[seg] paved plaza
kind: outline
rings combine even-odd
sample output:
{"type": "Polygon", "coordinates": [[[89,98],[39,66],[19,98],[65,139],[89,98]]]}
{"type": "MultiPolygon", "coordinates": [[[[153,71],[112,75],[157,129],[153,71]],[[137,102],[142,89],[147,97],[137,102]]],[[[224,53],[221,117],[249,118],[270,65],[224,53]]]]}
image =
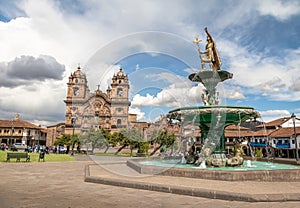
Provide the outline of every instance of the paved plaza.
{"type": "Polygon", "coordinates": [[[91,177],[134,182],[137,181],[147,183],[158,183],[162,185],[169,185],[171,184],[184,187],[199,188],[206,187],[207,190],[214,191],[232,191],[234,194],[237,189],[242,194],[247,191],[250,194],[258,193],[275,194],[283,195],[287,194],[298,195],[300,184],[296,183],[286,182],[282,183],[278,182],[274,183],[258,182],[229,182],[167,177],[159,176],[142,176],[131,170],[125,165],[126,159],[122,158],[113,159],[105,157],[92,157],[93,160],[85,156],[76,157],[77,161],[71,162],[7,163],[0,163],[1,170],[0,173],[1,180],[0,185],[0,200],[1,208],[54,207],[62,207],[71,208],[82,207],[86,208],[101,207],[150,207],[170,207],[174,208],[178,207],[222,207],[237,207],[255,208],[260,207],[278,207],[292,208],[300,206],[300,201],[268,202],[252,202],[223,200],[152,191],[107,185],[96,183],[84,182],[85,170],[87,166],[91,167],[90,173],[91,177]]]}

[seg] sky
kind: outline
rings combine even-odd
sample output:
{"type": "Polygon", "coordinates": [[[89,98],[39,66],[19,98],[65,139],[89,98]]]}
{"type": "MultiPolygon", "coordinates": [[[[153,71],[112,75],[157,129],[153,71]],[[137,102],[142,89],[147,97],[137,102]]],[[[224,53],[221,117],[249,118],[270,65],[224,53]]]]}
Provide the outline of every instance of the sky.
{"type": "Polygon", "coordinates": [[[296,0],[230,0],[226,1],[220,0],[203,1],[199,0],[122,0],[0,0],[0,119],[12,119],[17,112],[22,119],[43,126],[64,122],[65,116],[65,105],[68,77],[79,65],[87,76],[89,88],[93,93],[99,83],[104,92],[111,83],[111,77],[121,68],[130,77],[130,113],[137,113],[139,121],[153,121],[161,115],[179,107],[204,105],[200,99],[204,89],[202,84],[191,82],[188,78],[189,74],[199,71],[201,67],[196,45],[192,42],[197,34],[201,40],[200,47],[204,51],[206,40],[205,27],[207,27],[215,42],[222,61],[221,69],[233,73],[233,78],[218,85],[222,105],[254,107],[261,115],[262,120],[266,122],[282,117],[289,117],[293,113],[300,115],[300,1],[296,0]]]}

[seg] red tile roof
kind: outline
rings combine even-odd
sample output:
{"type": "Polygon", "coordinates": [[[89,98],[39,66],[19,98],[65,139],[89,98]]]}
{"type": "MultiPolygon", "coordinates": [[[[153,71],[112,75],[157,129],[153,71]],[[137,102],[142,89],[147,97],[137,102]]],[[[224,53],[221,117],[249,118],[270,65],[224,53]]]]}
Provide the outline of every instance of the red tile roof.
{"type": "Polygon", "coordinates": [[[239,131],[237,130],[243,131],[247,131],[251,129],[242,126],[230,125],[226,127],[225,130],[234,130],[239,131]]]}
{"type": "MultiPolygon", "coordinates": [[[[281,128],[275,131],[270,134],[271,137],[290,137],[294,135],[294,128],[292,127],[288,127],[286,128],[281,128]]],[[[296,127],[296,134],[299,135],[300,133],[300,127],[296,127]]]]}
{"type": "Polygon", "coordinates": [[[284,118],[280,118],[267,123],[256,126],[257,128],[270,127],[276,127],[280,126],[284,123],[290,119],[292,118],[290,117],[282,117],[284,118]]]}
{"type": "Polygon", "coordinates": [[[251,129],[240,126],[230,125],[225,128],[225,137],[245,137],[249,135],[250,131],[250,130],[251,129]]]}
{"type": "Polygon", "coordinates": [[[277,130],[271,129],[261,129],[263,130],[253,131],[250,133],[250,136],[257,137],[264,137],[269,135],[273,132],[277,130]]]}
{"type": "Polygon", "coordinates": [[[29,122],[23,120],[17,119],[18,120],[13,120],[13,124],[12,125],[11,120],[0,120],[0,128],[13,128],[11,127],[18,128],[23,128],[36,129],[40,129],[41,127],[35,125],[29,122]]]}

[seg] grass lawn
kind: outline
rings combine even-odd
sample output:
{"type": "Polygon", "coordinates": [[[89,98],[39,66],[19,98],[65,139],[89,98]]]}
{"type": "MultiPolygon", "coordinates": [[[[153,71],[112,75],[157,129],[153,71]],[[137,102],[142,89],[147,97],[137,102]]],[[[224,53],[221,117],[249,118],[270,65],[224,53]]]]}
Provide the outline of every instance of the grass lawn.
{"type": "MultiPolygon", "coordinates": [[[[55,162],[70,161],[74,161],[75,159],[68,154],[45,154],[45,162],[55,162]]],[[[10,151],[0,151],[0,162],[6,162],[7,158],[7,152],[12,152],[10,151]]],[[[39,154],[37,153],[29,153],[30,157],[30,162],[38,162],[39,156],[39,154]]],[[[16,159],[11,159],[10,162],[16,162],[16,159]]],[[[23,159],[22,157],[21,162],[25,161],[24,157],[23,159]]]]}
{"type": "MultiPolygon", "coordinates": [[[[122,157],[130,157],[130,152],[121,152],[116,155],[113,153],[96,153],[93,155],[98,156],[114,156],[119,157],[117,156],[122,157]]],[[[138,157],[138,156],[135,152],[134,154],[133,152],[132,157],[138,157]]]]}

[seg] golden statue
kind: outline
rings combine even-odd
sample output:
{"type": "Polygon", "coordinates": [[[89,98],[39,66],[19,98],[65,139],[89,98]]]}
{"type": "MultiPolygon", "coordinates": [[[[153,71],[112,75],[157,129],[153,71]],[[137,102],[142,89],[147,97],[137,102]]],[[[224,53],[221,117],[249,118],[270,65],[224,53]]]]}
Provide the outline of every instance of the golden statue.
{"type": "Polygon", "coordinates": [[[202,69],[205,70],[205,63],[209,63],[210,65],[210,69],[212,70],[216,70],[216,71],[220,70],[220,66],[222,65],[218,51],[216,47],[216,45],[206,27],[205,30],[205,31],[207,35],[207,41],[206,48],[205,52],[201,52],[199,42],[202,41],[198,39],[198,36],[196,36],[196,38],[193,42],[197,44],[201,62],[202,66],[202,69]],[[200,55],[202,54],[206,55],[203,57],[200,55]]]}

